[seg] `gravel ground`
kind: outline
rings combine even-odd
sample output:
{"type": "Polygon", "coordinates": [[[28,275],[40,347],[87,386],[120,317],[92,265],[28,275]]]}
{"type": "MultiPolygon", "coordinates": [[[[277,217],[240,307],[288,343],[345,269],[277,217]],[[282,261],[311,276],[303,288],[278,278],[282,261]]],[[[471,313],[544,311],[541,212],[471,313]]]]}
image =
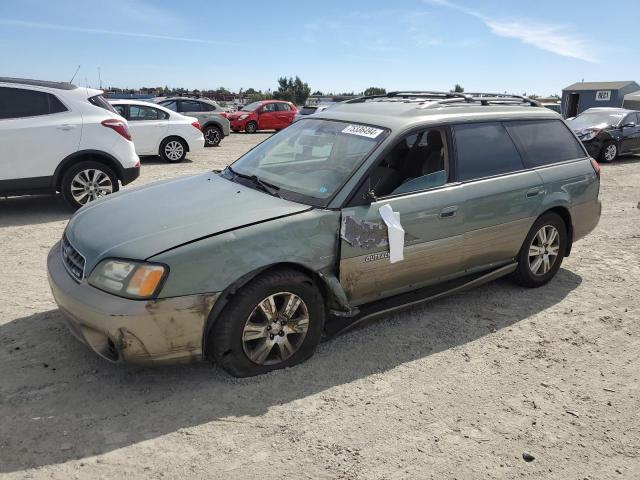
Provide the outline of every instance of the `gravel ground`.
{"type": "MultiPolygon", "coordinates": [[[[251,379],[236,380],[206,363],[183,367],[148,369],[108,364],[73,339],[62,323],[46,282],[45,263],[48,250],[60,237],[70,213],[59,198],[43,197],[0,200],[0,439],[0,478],[260,478],[338,478],[371,479],[417,478],[640,479],[640,306],[640,159],[627,158],[602,168],[603,217],[596,231],[576,245],[554,281],[541,289],[525,291],[503,280],[388,317],[321,345],[315,356],[303,365],[251,379]],[[528,462],[523,459],[524,452],[536,458],[528,462]]],[[[267,135],[234,134],[217,147],[175,166],[152,160],[143,161],[142,177],[132,185],[201,171],[227,164],[267,135]]]]}

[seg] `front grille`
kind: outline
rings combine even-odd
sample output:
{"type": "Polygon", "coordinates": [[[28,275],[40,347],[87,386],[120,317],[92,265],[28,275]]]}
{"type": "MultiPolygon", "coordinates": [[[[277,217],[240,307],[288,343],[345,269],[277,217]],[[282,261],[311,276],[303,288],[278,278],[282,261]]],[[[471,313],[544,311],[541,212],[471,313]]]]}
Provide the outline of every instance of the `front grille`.
{"type": "Polygon", "coordinates": [[[65,267],[72,277],[79,281],[83,279],[84,275],[85,259],[71,244],[65,235],[62,236],[62,259],[65,267]]]}

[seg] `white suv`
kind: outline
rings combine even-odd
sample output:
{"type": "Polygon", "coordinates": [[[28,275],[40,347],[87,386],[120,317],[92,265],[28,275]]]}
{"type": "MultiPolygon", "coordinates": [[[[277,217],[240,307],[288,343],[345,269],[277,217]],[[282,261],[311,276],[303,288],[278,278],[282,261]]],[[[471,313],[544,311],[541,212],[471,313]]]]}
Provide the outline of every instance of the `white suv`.
{"type": "Polygon", "coordinates": [[[102,96],[102,91],[78,87],[68,83],[63,83],[0,77],[0,196],[7,196],[61,192],[69,204],[77,208],[95,199],[119,190],[119,182],[125,185],[139,177],[140,163],[133,145],[127,123],[102,96]]]}

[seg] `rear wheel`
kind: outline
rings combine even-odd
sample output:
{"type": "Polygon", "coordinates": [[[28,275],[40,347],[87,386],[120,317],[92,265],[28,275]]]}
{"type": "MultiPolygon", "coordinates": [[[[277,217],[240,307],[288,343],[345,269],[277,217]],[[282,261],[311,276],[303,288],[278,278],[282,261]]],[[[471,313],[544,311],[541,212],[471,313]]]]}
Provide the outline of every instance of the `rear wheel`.
{"type": "Polygon", "coordinates": [[[245,129],[246,133],[255,133],[258,129],[258,124],[254,121],[250,121],[245,125],[245,129]]]}
{"type": "Polygon", "coordinates": [[[282,270],[259,277],[240,290],[221,313],[207,340],[207,350],[214,361],[231,374],[238,377],[252,376],[295,365],[304,361],[312,355],[320,340],[324,323],[325,312],[323,298],[309,277],[293,270],[282,270]]]}
{"type": "Polygon", "coordinates": [[[187,152],[187,147],[186,143],[182,140],[175,137],[171,137],[164,140],[161,144],[159,152],[160,156],[166,161],[172,163],[178,163],[184,160],[186,156],[187,152]]]}
{"type": "Polygon", "coordinates": [[[610,141],[604,144],[601,151],[599,161],[606,163],[613,162],[618,155],[618,149],[615,143],[610,141]]]}
{"type": "Polygon", "coordinates": [[[567,229],[563,219],[555,213],[548,213],[543,215],[535,222],[526,238],[517,258],[518,266],[513,275],[514,281],[523,286],[533,288],[544,285],[554,277],[561,266],[567,245],[567,229]]]}
{"type": "Polygon", "coordinates": [[[205,146],[210,147],[218,146],[220,143],[223,137],[222,131],[218,127],[212,126],[208,126],[204,128],[203,133],[205,140],[205,146]]]}
{"type": "Polygon", "coordinates": [[[101,163],[93,161],[85,161],[72,166],[64,174],[61,183],[61,191],[66,202],[75,209],[77,209],[90,202],[97,199],[118,191],[119,189],[118,179],[112,169],[101,163]]]}

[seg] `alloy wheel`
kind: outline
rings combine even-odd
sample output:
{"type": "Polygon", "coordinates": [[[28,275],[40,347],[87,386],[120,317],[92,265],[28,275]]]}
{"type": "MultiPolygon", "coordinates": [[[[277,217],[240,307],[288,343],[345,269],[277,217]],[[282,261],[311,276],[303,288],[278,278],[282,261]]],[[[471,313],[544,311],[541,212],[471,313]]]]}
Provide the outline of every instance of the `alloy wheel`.
{"type": "Polygon", "coordinates": [[[88,169],[79,171],[73,178],[70,189],[72,195],[74,199],[78,204],[83,205],[98,198],[111,194],[113,191],[113,185],[109,176],[103,171],[96,169],[88,169]]]}
{"type": "Polygon", "coordinates": [[[180,141],[172,140],[167,143],[164,148],[165,154],[170,160],[176,161],[181,159],[184,153],[184,148],[180,141]]]}
{"type": "Polygon", "coordinates": [[[546,225],[541,227],[533,238],[529,247],[529,265],[531,272],[535,275],[541,276],[547,274],[551,269],[558,258],[560,245],[560,238],[558,230],[552,225],[546,225]]]}
{"type": "Polygon", "coordinates": [[[299,296],[290,292],[279,292],[266,297],[255,307],[245,323],[242,334],[243,351],[251,361],[259,365],[272,365],[280,363],[288,359],[301,347],[309,327],[309,312],[306,304],[299,296]]]}
{"type": "Polygon", "coordinates": [[[206,130],[205,135],[205,139],[208,145],[217,145],[220,141],[220,132],[216,129],[218,128],[210,128],[206,130]]]}
{"type": "Polygon", "coordinates": [[[615,144],[611,143],[611,144],[607,145],[604,152],[604,157],[605,161],[610,162],[614,160],[616,156],[617,152],[617,148],[615,144]]]}

